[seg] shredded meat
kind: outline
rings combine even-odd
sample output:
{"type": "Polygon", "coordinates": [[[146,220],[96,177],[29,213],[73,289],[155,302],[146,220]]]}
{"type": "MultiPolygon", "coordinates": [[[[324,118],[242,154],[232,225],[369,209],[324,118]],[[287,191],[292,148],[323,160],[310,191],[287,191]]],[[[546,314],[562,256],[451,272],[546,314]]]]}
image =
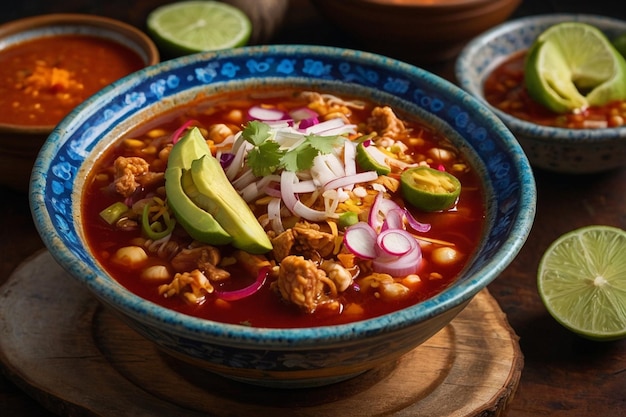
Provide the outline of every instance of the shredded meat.
{"type": "Polygon", "coordinates": [[[371,126],[373,131],[377,132],[380,137],[395,139],[406,133],[406,128],[403,122],[398,118],[390,107],[385,106],[383,107],[377,107],[373,109],[371,115],[368,120],[368,124],[371,126]]]}
{"type": "Polygon", "coordinates": [[[149,172],[150,168],[149,164],[141,157],[119,157],[114,161],[115,173],[115,178],[114,182],[116,191],[125,197],[130,197],[141,184],[135,179],[139,176],[149,172]]]}
{"type": "Polygon", "coordinates": [[[332,294],[336,295],[336,287],[333,281],[328,278],[325,271],[318,268],[314,262],[306,259],[301,256],[290,255],[283,259],[280,265],[277,279],[273,284],[278,290],[282,298],[286,301],[296,305],[307,313],[313,313],[319,305],[324,304],[333,300],[326,293],[327,286],[332,294]]]}
{"type": "Polygon", "coordinates": [[[181,273],[177,273],[169,284],[163,284],[158,287],[159,294],[167,298],[169,298],[177,295],[181,296],[187,301],[193,304],[198,304],[204,301],[206,294],[214,292],[214,288],[207,277],[199,270],[196,269],[190,272],[181,273]]]}
{"type": "Polygon", "coordinates": [[[201,271],[212,281],[220,281],[230,278],[230,272],[217,267],[221,259],[220,251],[217,248],[207,245],[197,247],[184,249],[172,258],[171,263],[175,271],[179,272],[190,271],[196,269],[201,271]]]}
{"type": "Polygon", "coordinates": [[[335,236],[329,233],[321,231],[318,224],[306,222],[298,222],[293,228],[289,229],[272,239],[274,260],[281,262],[287,255],[303,255],[308,258],[313,259],[326,258],[332,255],[335,245],[335,236]]]}

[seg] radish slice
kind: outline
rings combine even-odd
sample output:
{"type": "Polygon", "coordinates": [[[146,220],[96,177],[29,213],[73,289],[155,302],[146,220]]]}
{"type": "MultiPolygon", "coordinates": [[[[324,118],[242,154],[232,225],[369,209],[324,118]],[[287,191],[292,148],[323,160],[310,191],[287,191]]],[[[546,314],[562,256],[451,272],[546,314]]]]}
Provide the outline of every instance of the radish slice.
{"type": "Polygon", "coordinates": [[[397,257],[403,256],[413,249],[417,244],[415,238],[402,229],[387,229],[379,234],[377,238],[377,245],[382,250],[384,255],[389,255],[397,257]]]}
{"type": "Polygon", "coordinates": [[[252,106],[248,111],[248,115],[251,119],[255,120],[268,121],[278,121],[283,120],[289,118],[289,115],[282,111],[277,109],[267,108],[260,106],[252,106]]]}
{"type": "Polygon", "coordinates": [[[366,222],[359,222],[349,227],[345,230],[344,239],[344,243],[347,249],[358,257],[364,259],[373,259],[377,257],[376,248],[376,242],[377,238],[375,230],[370,227],[366,222]]]}
{"type": "Polygon", "coordinates": [[[307,119],[317,118],[318,117],[318,113],[311,109],[307,107],[302,107],[290,111],[288,115],[296,121],[299,121],[307,119]]]}

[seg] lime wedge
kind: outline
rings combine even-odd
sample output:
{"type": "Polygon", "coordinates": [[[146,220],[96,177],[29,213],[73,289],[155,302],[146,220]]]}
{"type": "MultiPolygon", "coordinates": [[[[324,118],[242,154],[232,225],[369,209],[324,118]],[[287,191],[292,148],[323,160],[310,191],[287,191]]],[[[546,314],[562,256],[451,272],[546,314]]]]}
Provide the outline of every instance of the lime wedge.
{"type": "Polygon", "coordinates": [[[252,29],[251,21],[243,11],[226,3],[200,0],[198,1],[185,1],[172,3],[158,7],[149,14],[147,20],[147,27],[148,31],[158,45],[169,55],[178,56],[204,51],[218,50],[243,46],[248,42],[252,29]]]}
{"type": "Polygon", "coordinates": [[[615,227],[596,225],[592,225],[566,233],[554,241],[543,255],[538,267],[538,292],[549,313],[566,328],[588,339],[602,341],[616,340],[626,337],[626,231],[615,227]]]}
{"type": "Polygon", "coordinates": [[[601,105],[616,100],[626,99],[626,61],[602,32],[593,26],[578,22],[564,22],[552,26],[539,35],[530,48],[525,63],[525,83],[531,97],[548,108],[558,113],[562,113],[595,105],[601,105]]]}

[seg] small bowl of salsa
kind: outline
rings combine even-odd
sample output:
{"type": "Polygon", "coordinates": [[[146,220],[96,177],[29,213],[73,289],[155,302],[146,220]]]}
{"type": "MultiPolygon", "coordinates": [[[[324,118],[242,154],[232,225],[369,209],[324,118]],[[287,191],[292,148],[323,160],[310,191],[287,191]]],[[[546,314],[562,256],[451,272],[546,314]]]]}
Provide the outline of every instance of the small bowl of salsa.
{"type": "Polygon", "coordinates": [[[626,100],[614,101],[601,106],[590,106],[583,110],[564,114],[551,111],[532,99],[527,90],[524,79],[524,63],[528,50],[538,36],[554,24],[565,22],[577,22],[589,24],[597,28],[611,41],[626,32],[626,22],[605,16],[577,14],[551,14],[526,17],[506,22],[475,38],[463,49],[456,62],[455,75],[460,86],[485,103],[497,114],[514,133],[534,167],[554,172],[573,174],[601,172],[623,167],[626,160],[626,100]]]}
{"type": "Polygon", "coordinates": [[[59,122],[87,98],[101,89],[119,79],[142,68],[159,62],[158,50],[149,37],[139,30],[126,23],[112,19],[93,15],[75,14],[48,14],[11,21],[0,26],[0,154],[1,184],[20,190],[26,190],[33,162],[43,142],[59,122]]]}

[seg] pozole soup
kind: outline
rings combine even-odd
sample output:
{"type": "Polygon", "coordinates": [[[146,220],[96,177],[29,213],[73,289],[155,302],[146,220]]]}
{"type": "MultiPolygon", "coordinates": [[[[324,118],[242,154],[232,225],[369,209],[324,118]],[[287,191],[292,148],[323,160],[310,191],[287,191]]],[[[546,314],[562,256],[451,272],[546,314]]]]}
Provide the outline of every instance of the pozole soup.
{"type": "Polygon", "coordinates": [[[287,328],[333,325],[376,317],[417,303],[445,290],[470,260],[481,238],[487,210],[477,171],[445,136],[425,123],[405,116],[400,110],[359,98],[309,91],[286,91],[263,94],[256,90],[253,94],[231,92],[209,102],[199,102],[153,120],[122,137],[102,155],[89,174],[82,207],[86,238],[99,262],[119,282],[139,296],[176,311],[216,321],[258,327],[287,328]]]}

